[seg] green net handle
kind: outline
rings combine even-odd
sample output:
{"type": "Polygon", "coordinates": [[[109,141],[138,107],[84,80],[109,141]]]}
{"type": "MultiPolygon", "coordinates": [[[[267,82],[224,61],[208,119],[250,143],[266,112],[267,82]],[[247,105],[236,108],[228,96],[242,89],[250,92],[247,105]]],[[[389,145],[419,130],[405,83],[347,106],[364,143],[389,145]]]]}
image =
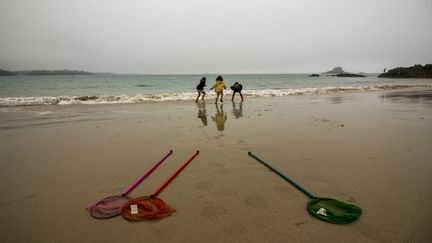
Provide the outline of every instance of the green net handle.
{"type": "Polygon", "coordinates": [[[309,197],[312,198],[316,198],[316,196],[307,190],[296,182],[289,178],[284,174],[276,169],[268,163],[259,158],[251,152],[248,152],[248,155],[252,157],[264,165],[278,175],[288,182],[301,191],[309,197]]]}

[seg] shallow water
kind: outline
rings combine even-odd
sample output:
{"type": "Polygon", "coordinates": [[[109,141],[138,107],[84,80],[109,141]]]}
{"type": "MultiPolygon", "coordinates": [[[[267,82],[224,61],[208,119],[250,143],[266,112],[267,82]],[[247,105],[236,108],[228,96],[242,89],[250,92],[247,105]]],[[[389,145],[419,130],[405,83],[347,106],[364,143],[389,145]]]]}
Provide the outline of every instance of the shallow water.
{"type": "MultiPolygon", "coordinates": [[[[216,75],[130,75],[108,74],[95,74],[93,75],[30,76],[12,76],[0,77],[0,106],[38,105],[101,104],[137,103],[151,101],[162,101],[193,100],[196,96],[195,88],[202,76],[207,76],[207,83],[206,92],[210,88],[216,75]]],[[[233,75],[223,75],[227,88],[226,93],[231,94],[230,86],[237,81],[243,84],[243,93],[248,97],[264,97],[335,93],[359,92],[417,87],[432,87],[432,79],[378,79],[376,74],[369,74],[363,78],[347,78],[324,76],[311,78],[306,74],[253,74],[233,75]]],[[[208,97],[213,98],[215,92],[208,92],[208,97]]]]}

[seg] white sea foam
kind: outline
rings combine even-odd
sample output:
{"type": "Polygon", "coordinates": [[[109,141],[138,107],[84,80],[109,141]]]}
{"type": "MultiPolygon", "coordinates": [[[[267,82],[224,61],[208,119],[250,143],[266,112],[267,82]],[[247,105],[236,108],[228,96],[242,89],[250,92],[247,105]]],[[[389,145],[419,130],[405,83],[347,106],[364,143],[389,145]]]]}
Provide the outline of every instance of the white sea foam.
{"type": "Polygon", "coordinates": [[[44,111],[42,112],[37,112],[36,115],[39,116],[45,115],[53,113],[52,111],[44,111]]]}
{"type": "MultiPolygon", "coordinates": [[[[196,97],[196,92],[185,92],[181,93],[167,93],[135,95],[128,95],[110,96],[106,95],[88,96],[69,96],[47,97],[12,97],[0,98],[0,107],[11,106],[47,105],[62,105],[85,104],[121,104],[164,101],[179,101],[194,100],[196,97]]],[[[348,93],[374,91],[379,91],[397,89],[420,87],[431,87],[432,85],[426,84],[420,85],[392,85],[374,86],[352,87],[333,87],[311,88],[284,89],[245,90],[242,92],[245,96],[252,97],[274,97],[298,95],[328,94],[337,93],[348,93]]],[[[211,98],[215,97],[214,93],[208,92],[208,98],[211,98]]]]}

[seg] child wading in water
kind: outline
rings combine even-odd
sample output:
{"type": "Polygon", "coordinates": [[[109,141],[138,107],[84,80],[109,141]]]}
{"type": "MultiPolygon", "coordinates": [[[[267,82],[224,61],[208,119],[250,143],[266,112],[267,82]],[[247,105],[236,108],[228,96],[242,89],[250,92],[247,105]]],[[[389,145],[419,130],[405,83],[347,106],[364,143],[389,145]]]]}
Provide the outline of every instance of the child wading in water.
{"type": "Polygon", "coordinates": [[[217,92],[217,96],[215,102],[216,104],[220,96],[220,101],[223,102],[223,90],[226,89],[226,85],[224,84],[223,79],[221,76],[219,76],[216,78],[216,82],[210,90],[215,89],[216,94],[217,92]]]}
{"type": "Polygon", "coordinates": [[[236,93],[240,93],[239,94],[241,98],[241,101],[243,101],[243,96],[241,92],[243,87],[242,86],[240,83],[236,82],[235,82],[233,86],[229,87],[233,90],[232,101],[234,101],[234,97],[236,93]]]}
{"type": "Polygon", "coordinates": [[[203,78],[201,79],[199,84],[196,87],[198,94],[197,98],[196,98],[195,102],[197,102],[202,93],[202,99],[203,101],[206,94],[206,92],[204,92],[204,88],[206,85],[206,79],[205,77],[201,77],[203,78]]]}

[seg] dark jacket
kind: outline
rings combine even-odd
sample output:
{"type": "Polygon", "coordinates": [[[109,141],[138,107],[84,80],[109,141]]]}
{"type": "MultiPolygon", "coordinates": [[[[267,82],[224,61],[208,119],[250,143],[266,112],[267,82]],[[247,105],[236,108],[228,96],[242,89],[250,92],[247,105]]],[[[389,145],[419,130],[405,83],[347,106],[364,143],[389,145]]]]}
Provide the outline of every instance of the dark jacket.
{"type": "Polygon", "coordinates": [[[231,85],[231,89],[235,92],[241,92],[242,90],[242,85],[238,83],[236,85],[235,83],[232,87],[231,85]]]}
{"type": "Polygon", "coordinates": [[[200,82],[196,87],[197,90],[204,90],[204,86],[206,86],[206,81],[200,81],[200,82]]]}

